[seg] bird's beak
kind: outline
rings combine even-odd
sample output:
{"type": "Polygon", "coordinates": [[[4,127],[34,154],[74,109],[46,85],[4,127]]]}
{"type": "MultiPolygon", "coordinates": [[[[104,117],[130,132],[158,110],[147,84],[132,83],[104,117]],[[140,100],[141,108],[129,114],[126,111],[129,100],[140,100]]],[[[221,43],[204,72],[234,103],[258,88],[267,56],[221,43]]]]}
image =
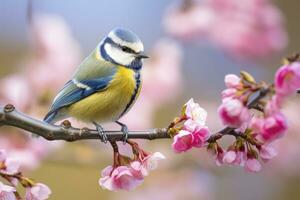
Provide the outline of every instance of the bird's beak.
{"type": "Polygon", "coordinates": [[[137,57],[142,59],[149,58],[149,56],[145,55],[144,52],[139,52],[141,53],[137,54],[137,57]]]}

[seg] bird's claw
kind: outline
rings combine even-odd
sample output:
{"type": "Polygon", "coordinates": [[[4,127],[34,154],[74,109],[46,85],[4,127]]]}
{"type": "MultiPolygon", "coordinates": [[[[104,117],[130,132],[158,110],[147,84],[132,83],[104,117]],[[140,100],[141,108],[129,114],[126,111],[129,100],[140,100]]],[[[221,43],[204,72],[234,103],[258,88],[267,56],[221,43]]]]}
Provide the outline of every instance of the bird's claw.
{"type": "Polygon", "coordinates": [[[123,133],[124,134],[123,143],[126,144],[128,137],[128,131],[129,133],[127,126],[122,126],[121,130],[123,133]]]}
{"type": "Polygon", "coordinates": [[[117,121],[115,122],[121,126],[121,130],[124,136],[123,141],[124,145],[125,144],[127,143],[129,131],[127,126],[124,124],[120,122],[117,121]]]}
{"type": "Polygon", "coordinates": [[[92,123],[95,125],[96,129],[99,134],[101,138],[101,141],[105,143],[107,143],[108,139],[108,138],[102,126],[99,124],[95,122],[92,123]]]}

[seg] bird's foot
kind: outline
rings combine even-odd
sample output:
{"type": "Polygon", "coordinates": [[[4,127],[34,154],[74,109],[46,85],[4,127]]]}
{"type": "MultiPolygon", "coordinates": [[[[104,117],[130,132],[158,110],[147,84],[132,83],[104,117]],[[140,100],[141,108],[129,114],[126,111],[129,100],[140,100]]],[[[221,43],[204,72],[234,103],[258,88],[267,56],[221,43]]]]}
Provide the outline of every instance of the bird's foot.
{"type": "Polygon", "coordinates": [[[107,143],[108,139],[104,129],[101,125],[95,122],[92,123],[95,125],[96,129],[99,134],[101,138],[101,141],[105,143],[107,143]]]}
{"type": "Polygon", "coordinates": [[[123,142],[125,145],[128,139],[128,136],[129,132],[128,127],[124,124],[118,121],[115,121],[117,124],[121,126],[121,130],[123,133],[124,135],[123,142]]]}

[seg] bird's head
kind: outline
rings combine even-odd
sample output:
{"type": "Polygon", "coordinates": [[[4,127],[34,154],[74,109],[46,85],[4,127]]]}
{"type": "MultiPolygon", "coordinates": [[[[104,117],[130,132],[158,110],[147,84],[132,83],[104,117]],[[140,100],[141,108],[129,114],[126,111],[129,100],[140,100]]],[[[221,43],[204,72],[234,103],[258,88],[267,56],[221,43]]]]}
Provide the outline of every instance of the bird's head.
{"type": "Polygon", "coordinates": [[[114,28],[102,42],[99,49],[102,57],[106,60],[113,63],[137,70],[141,68],[143,59],[148,57],[143,54],[144,49],[143,44],[137,35],[131,31],[126,29],[120,28],[114,28]]]}

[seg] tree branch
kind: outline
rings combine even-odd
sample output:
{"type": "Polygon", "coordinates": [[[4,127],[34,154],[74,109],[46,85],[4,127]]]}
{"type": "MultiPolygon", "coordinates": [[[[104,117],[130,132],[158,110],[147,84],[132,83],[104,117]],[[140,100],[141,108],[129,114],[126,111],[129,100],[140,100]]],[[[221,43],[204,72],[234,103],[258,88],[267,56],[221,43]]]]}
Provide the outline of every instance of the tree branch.
{"type": "MultiPolygon", "coordinates": [[[[30,132],[40,136],[48,140],[63,140],[71,142],[79,140],[99,139],[100,141],[102,138],[96,130],[85,128],[80,129],[71,127],[71,124],[67,121],[63,122],[60,126],[48,124],[42,121],[33,118],[27,115],[16,110],[14,106],[9,104],[4,107],[0,107],[0,126],[10,126],[19,128],[30,132]]],[[[150,140],[159,139],[170,138],[167,128],[158,128],[145,131],[129,131],[128,139],[145,139],[150,140]]],[[[233,128],[227,127],[212,135],[208,140],[208,142],[214,142],[219,139],[224,135],[231,135],[236,136],[235,129],[233,128]]],[[[263,88],[259,91],[259,95],[255,98],[248,104],[248,108],[255,108],[261,99],[267,95],[270,90],[269,88],[263,88]]],[[[105,131],[108,141],[113,142],[119,141],[123,141],[123,133],[120,131],[112,131],[108,130],[110,131],[105,131]]]]}
{"type": "MultiPolygon", "coordinates": [[[[21,129],[25,130],[40,136],[48,140],[63,140],[71,142],[79,140],[96,139],[102,139],[97,131],[86,128],[79,129],[71,127],[69,123],[64,123],[59,126],[48,124],[40,120],[34,119],[27,115],[16,110],[13,105],[9,104],[4,107],[0,107],[0,126],[10,126],[17,127],[21,129]]],[[[128,139],[146,139],[150,140],[157,139],[170,138],[165,127],[161,129],[154,129],[146,131],[129,131],[128,139]]],[[[109,141],[123,141],[123,133],[120,131],[105,131],[106,134],[109,141]]]]}

